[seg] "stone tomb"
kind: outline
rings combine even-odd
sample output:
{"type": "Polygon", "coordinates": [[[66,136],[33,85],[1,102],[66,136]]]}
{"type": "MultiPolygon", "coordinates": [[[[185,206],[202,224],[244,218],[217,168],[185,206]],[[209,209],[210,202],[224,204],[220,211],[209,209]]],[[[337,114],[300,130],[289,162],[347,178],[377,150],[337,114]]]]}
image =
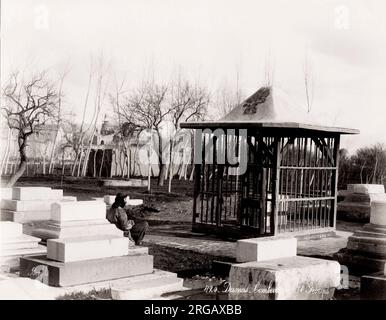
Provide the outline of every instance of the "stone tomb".
{"type": "MultiPolygon", "coordinates": [[[[103,197],[96,197],[91,199],[98,201],[102,201],[107,205],[105,206],[109,207],[114,203],[115,199],[116,196],[114,195],[106,195],[103,197]]],[[[126,198],[129,199],[129,197],[126,198]]]]}
{"type": "Polygon", "coordinates": [[[265,239],[261,238],[238,240],[236,261],[244,263],[232,264],[229,276],[229,285],[226,289],[229,294],[229,299],[246,299],[257,300],[276,299],[280,300],[289,299],[303,299],[308,300],[329,299],[333,296],[335,288],[340,285],[340,264],[334,261],[305,257],[297,256],[297,242],[296,238],[277,237],[270,237],[265,239]]]}
{"type": "Polygon", "coordinates": [[[370,217],[371,205],[372,201],[377,200],[386,200],[385,190],[383,185],[373,184],[348,184],[346,195],[344,201],[338,202],[337,207],[337,218],[341,220],[355,221],[360,222],[369,222],[370,217]]]}
{"type": "Polygon", "coordinates": [[[370,223],[365,225],[362,229],[355,231],[353,235],[348,238],[347,248],[343,249],[335,255],[340,263],[350,266],[353,271],[358,274],[383,271],[385,267],[386,259],[386,199],[384,200],[376,200],[372,201],[371,206],[370,223]]]}
{"type": "Polygon", "coordinates": [[[63,190],[59,189],[52,189],[48,187],[12,187],[12,198],[2,198],[1,203],[1,220],[13,221],[22,223],[41,220],[50,220],[50,212],[51,204],[55,202],[69,202],[76,201],[76,197],[63,197],[63,190]]]}
{"type": "Polygon", "coordinates": [[[19,269],[19,261],[20,257],[31,255],[44,254],[46,251],[46,247],[39,245],[40,239],[38,238],[23,234],[23,228],[22,224],[8,221],[0,221],[0,266],[2,270],[15,271],[19,269]]]}
{"type": "Polygon", "coordinates": [[[277,237],[265,237],[259,238],[245,239],[237,241],[236,250],[236,261],[239,262],[262,261],[271,260],[276,258],[291,257],[296,256],[297,252],[297,238],[282,238],[275,236],[277,237]]]}
{"type": "MultiPolygon", "coordinates": [[[[105,195],[104,197],[100,197],[94,198],[92,199],[99,201],[103,201],[106,205],[108,208],[114,203],[116,195],[105,195]]],[[[136,206],[144,204],[142,199],[130,199],[130,197],[128,195],[126,199],[127,201],[126,206],[136,206]]]]}
{"type": "Polygon", "coordinates": [[[332,298],[335,290],[340,284],[340,264],[334,261],[298,256],[256,262],[249,262],[231,266],[229,278],[229,295],[230,299],[261,300],[313,300],[328,299],[332,298]]]}
{"type": "Polygon", "coordinates": [[[47,255],[21,259],[21,276],[30,277],[34,275],[34,269],[40,265],[47,267],[48,284],[52,286],[69,286],[120,278],[141,274],[151,273],[153,269],[153,257],[147,254],[147,248],[135,247],[129,249],[129,240],[123,236],[122,232],[118,230],[119,234],[114,233],[109,227],[106,233],[89,234],[90,232],[81,233],[89,228],[85,222],[90,221],[102,221],[117,230],[115,226],[111,224],[105,219],[106,210],[105,203],[98,201],[82,201],[78,202],[65,202],[52,204],[51,213],[51,220],[58,224],[60,237],[62,224],[75,226],[79,223],[80,229],[75,237],[74,233],[71,237],[61,237],[47,240],[47,255]]]}
{"type": "Polygon", "coordinates": [[[60,230],[58,239],[47,239],[47,255],[35,256],[21,259],[20,276],[33,278],[37,276],[37,270],[44,270],[47,278],[42,280],[51,286],[62,287],[67,287],[120,279],[123,280],[111,288],[113,295],[116,299],[149,298],[166,291],[182,289],[182,280],[171,274],[155,274],[153,267],[153,256],[149,255],[147,247],[129,246],[129,238],[123,237],[123,233],[105,219],[106,207],[102,201],[82,201],[71,203],[53,203],[51,210],[51,219],[58,225],[60,230]],[[95,229],[93,235],[89,230],[90,225],[85,222],[103,221],[112,227],[105,232],[95,229]],[[76,236],[66,237],[61,236],[64,230],[60,228],[63,224],[69,227],[67,235],[71,234],[70,230],[76,226],[79,228],[76,236]],[[144,283],[148,289],[142,292],[142,296],[133,293],[132,288],[138,287],[144,283]],[[151,281],[156,286],[151,291],[148,286],[151,281]],[[119,235],[110,231],[119,230],[119,235]]]}

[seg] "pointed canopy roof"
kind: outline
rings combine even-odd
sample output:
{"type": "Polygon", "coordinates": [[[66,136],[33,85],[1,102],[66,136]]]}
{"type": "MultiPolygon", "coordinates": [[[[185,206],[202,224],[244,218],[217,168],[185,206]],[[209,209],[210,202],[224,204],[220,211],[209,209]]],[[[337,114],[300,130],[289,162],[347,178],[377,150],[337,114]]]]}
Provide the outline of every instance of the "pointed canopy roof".
{"type": "Polygon", "coordinates": [[[349,134],[355,134],[360,132],[355,129],[332,127],[321,123],[321,120],[317,120],[315,116],[312,116],[294,103],[291,100],[283,91],[277,88],[267,87],[262,87],[247,99],[237,106],[221,119],[217,121],[193,122],[186,122],[181,124],[181,128],[248,128],[255,127],[278,128],[283,128],[304,129],[342,133],[349,134]]]}

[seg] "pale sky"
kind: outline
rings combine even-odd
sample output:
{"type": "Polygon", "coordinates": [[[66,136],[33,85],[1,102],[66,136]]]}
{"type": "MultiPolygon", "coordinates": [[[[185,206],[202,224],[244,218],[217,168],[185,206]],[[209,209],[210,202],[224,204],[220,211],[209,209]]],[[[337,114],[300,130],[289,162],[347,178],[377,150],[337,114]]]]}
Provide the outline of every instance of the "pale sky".
{"type": "Polygon", "coordinates": [[[231,88],[236,87],[236,74],[239,73],[239,86],[247,97],[263,85],[265,60],[268,55],[274,68],[274,83],[305,107],[306,103],[303,76],[303,66],[306,54],[311,62],[315,80],[313,112],[326,114],[335,126],[358,128],[362,134],[342,139],[342,145],[351,151],[358,147],[379,142],[386,143],[386,4],[384,0],[276,0],[270,1],[252,0],[77,0],[1,0],[1,74],[3,82],[12,70],[50,69],[54,75],[62,71],[68,64],[70,70],[64,84],[66,109],[81,113],[87,85],[90,56],[96,57],[101,52],[111,64],[111,68],[120,78],[125,77],[128,89],[135,87],[151,69],[160,81],[166,81],[179,70],[195,81],[207,86],[212,90],[225,84],[231,88]]]}

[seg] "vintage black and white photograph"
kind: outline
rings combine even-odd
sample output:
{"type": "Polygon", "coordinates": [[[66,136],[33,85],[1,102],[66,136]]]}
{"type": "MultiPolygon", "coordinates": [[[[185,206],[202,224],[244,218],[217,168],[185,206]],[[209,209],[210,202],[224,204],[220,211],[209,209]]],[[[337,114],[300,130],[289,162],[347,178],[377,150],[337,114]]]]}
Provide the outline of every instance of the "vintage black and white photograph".
{"type": "MultiPolygon", "coordinates": [[[[194,314],[242,314],[242,300],[386,300],[386,1],[379,0],[1,0],[0,203],[0,300],[110,300],[217,301],[224,303],[220,309],[195,305],[194,314]]],[[[159,308],[150,303],[142,312],[147,315],[181,316],[189,310],[159,308]]]]}

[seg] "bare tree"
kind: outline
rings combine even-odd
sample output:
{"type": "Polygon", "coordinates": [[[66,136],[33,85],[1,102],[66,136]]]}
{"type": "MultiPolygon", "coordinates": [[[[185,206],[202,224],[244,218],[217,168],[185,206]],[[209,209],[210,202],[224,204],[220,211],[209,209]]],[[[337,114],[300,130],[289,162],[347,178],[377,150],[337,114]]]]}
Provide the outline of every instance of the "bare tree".
{"type": "MultiPolygon", "coordinates": [[[[124,92],[123,90],[125,79],[123,79],[119,84],[115,75],[115,84],[114,93],[110,95],[110,101],[116,114],[118,118],[118,129],[115,135],[118,141],[118,147],[121,148],[123,147],[126,160],[127,170],[127,178],[130,179],[131,169],[130,144],[130,140],[133,136],[136,129],[136,125],[130,122],[123,121],[122,116],[121,107],[122,109],[121,102],[122,96],[124,92]]],[[[124,176],[124,171],[122,168],[122,179],[124,176]]],[[[132,119],[131,115],[129,118],[132,119]]]]}
{"type": "Polygon", "coordinates": [[[47,76],[44,72],[38,75],[35,75],[26,81],[20,77],[18,73],[13,73],[10,78],[3,91],[4,101],[4,105],[1,109],[6,119],[8,127],[16,131],[19,151],[20,161],[18,169],[8,182],[7,185],[9,187],[13,186],[22,175],[26,169],[27,165],[27,155],[26,150],[28,139],[31,135],[42,130],[45,124],[57,116],[57,106],[58,94],[56,89],[47,78],[47,76]]]}
{"type": "Polygon", "coordinates": [[[85,128],[85,118],[88,107],[88,103],[89,99],[93,76],[93,62],[91,58],[88,82],[83,109],[82,120],[80,125],[79,130],[73,131],[76,133],[75,138],[73,142],[75,154],[74,161],[71,172],[72,176],[75,176],[75,173],[79,178],[82,160],[84,141],[87,130],[85,128]]]}
{"type": "Polygon", "coordinates": [[[303,67],[304,81],[305,90],[307,106],[307,110],[308,114],[311,111],[313,103],[314,95],[314,73],[311,60],[308,54],[307,55],[306,53],[303,67]]]}
{"type": "Polygon", "coordinates": [[[140,88],[134,90],[128,98],[126,103],[120,108],[122,117],[137,130],[142,130],[149,129],[151,133],[153,131],[157,134],[158,140],[158,149],[159,173],[158,184],[163,185],[166,169],[166,165],[163,160],[164,144],[163,138],[161,133],[162,123],[172,111],[170,107],[167,103],[167,97],[168,87],[163,85],[159,85],[152,82],[143,84],[140,88]]]}
{"type": "Polygon", "coordinates": [[[174,127],[174,134],[170,139],[170,158],[169,171],[169,184],[168,189],[171,193],[171,183],[173,176],[173,153],[176,142],[181,132],[179,125],[182,122],[193,120],[201,120],[205,117],[209,100],[209,94],[205,88],[191,85],[188,81],[182,81],[180,77],[179,77],[178,81],[172,85],[170,99],[171,121],[174,127]]]}
{"type": "Polygon", "coordinates": [[[58,137],[60,129],[61,124],[63,120],[62,104],[63,96],[63,86],[64,80],[67,75],[69,71],[68,66],[67,66],[64,72],[60,74],[58,93],[58,105],[56,121],[55,135],[53,144],[50,157],[49,170],[49,174],[53,174],[54,161],[54,157],[56,148],[58,141],[58,137]]]}
{"type": "Polygon", "coordinates": [[[223,116],[227,115],[230,112],[238,105],[240,104],[244,98],[244,94],[240,86],[240,74],[239,67],[237,67],[235,81],[235,85],[230,86],[228,82],[223,82],[216,91],[212,102],[216,111],[217,111],[217,115],[223,116]]]}
{"type": "Polygon", "coordinates": [[[109,64],[106,65],[104,61],[103,55],[101,55],[98,60],[97,72],[95,92],[94,102],[94,106],[93,115],[90,127],[85,131],[91,130],[91,136],[88,142],[88,146],[85,153],[82,170],[82,176],[85,176],[87,171],[88,162],[94,138],[96,136],[98,128],[97,127],[99,119],[100,114],[107,94],[108,83],[109,79],[106,76],[110,68],[109,64]]]}
{"type": "Polygon", "coordinates": [[[275,66],[271,53],[271,51],[269,50],[265,57],[264,74],[264,85],[267,87],[271,86],[274,84],[275,66]]]}

